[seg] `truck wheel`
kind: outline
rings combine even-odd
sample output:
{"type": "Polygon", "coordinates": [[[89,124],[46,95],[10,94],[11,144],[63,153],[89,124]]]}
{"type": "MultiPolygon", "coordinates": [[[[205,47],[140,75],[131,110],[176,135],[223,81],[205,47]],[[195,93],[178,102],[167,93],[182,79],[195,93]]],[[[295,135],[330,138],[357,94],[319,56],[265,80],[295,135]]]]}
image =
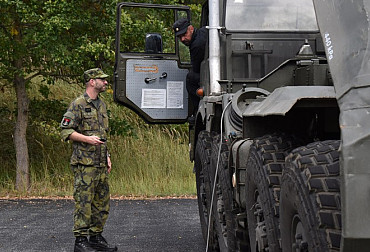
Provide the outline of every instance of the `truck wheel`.
{"type": "Polygon", "coordinates": [[[249,234],[252,251],[281,251],[279,243],[280,234],[279,231],[279,203],[280,179],[285,162],[285,158],[293,148],[293,138],[283,135],[267,135],[263,137],[255,139],[251,146],[246,168],[246,209],[249,234]]]}
{"type": "Polygon", "coordinates": [[[280,204],[280,219],[282,243],[282,247],[283,251],[315,251],[319,252],[328,251],[340,251],[341,229],[340,183],[339,155],[338,150],[340,142],[336,140],[329,141],[317,142],[296,149],[287,157],[286,164],[286,169],[283,171],[280,204]]]}
{"type": "MultiPolygon", "coordinates": [[[[211,154],[211,150],[212,138],[209,132],[205,131],[201,131],[198,136],[198,140],[196,145],[195,154],[194,167],[196,175],[196,180],[197,196],[199,213],[202,233],[204,239],[207,243],[208,229],[209,218],[211,199],[211,183],[209,171],[210,160],[211,154]]],[[[213,225],[213,220],[212,218],[210,228],[210,232],[208,246],[209,251],[218,251],[218,242],[216,236],[213,225]]]]}
{"type": "Polygon", "coordinates": [[[219,246],[221,252],[236,251],[236,238],[234,234],[235,224],[232,213],[233,200],[232,191],[233,190],[231,182],[232,172],[229,168],[228,164],[229,148],[229,144],[224,137],[221,146],[220,157],[218,158],[220,143],[220,135],[217,135],[213,138],[211,160],[211,167],[213,178],[217,167],[217,163],[218,161],[218,171],[214,198],[213,203],[213,209],[212,213],[215,220],[215,231],[217,235],[219,246]]]}

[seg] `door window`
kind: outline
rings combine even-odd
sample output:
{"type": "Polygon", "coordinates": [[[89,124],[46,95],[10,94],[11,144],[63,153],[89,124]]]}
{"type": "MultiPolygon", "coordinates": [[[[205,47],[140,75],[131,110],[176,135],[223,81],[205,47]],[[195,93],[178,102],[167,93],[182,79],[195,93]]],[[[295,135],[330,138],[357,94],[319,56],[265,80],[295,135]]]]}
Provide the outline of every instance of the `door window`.
{"type": "Polygon", "coordinates": [[[120,23],[119,45],[121,53],[143,53],[176,54],[176,42],[174,33],[172,27],[175,16],[179,17],[186,17],[187,13],[186,12],[172,9],[148,8],[142,7],[135,7],[123,6],[121,10],[120,23]]]}

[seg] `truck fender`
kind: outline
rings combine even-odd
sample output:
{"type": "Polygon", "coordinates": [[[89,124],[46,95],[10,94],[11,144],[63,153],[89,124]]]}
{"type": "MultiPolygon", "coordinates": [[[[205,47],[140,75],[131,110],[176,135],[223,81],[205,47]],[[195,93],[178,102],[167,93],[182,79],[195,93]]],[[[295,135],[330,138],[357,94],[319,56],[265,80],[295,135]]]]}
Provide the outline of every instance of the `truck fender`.
{"type": "Polygon", "coordinates": [[[254,102],[249,105],[243,113],[243,117],[263,117],[273,115],[280,115],[282,116],[289,112],[298,101],[306,99],[336,99],[334,87],[330,86],[288,86],[275,89],[267,98],[260,102],[254,102]]]}

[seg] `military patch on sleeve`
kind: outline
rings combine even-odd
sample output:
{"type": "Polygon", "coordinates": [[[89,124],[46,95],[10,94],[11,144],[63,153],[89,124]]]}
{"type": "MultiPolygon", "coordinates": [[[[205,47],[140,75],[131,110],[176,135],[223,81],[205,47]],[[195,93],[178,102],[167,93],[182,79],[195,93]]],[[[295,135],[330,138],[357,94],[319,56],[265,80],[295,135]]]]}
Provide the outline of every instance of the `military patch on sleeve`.
{"type": "Polygon", "coordinates": [[[64,117],[63,116],[62,122],[62,126],[66,127],[67,126],[70,124],[71,120],[70,118],[64,117]]]}

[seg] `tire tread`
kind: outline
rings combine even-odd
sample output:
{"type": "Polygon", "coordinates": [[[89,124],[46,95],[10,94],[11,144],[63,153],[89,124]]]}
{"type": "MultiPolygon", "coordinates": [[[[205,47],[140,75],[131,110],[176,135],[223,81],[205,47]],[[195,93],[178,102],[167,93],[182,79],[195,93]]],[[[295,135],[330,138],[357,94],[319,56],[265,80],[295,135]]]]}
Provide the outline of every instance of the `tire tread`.
{"type": "MultiPolygon", "coordinates": [[[[310,202],[301,202],[302,206],[307,206],[306,214],[311,219],[310,222],[313,227],[310,231],[310,235],[317,240],[325,240],[325,242],[317,242],[313,251],[339,251],[340,247],[341,227],[341,211],[340,192],[339,169],[339,156],[338,151],[340,142],[337,140],[326,140],[328,141],[316,142],[294,149],[287,158],[286,166],[288,169],[284,172],[288,173],[298,181],[302,195],[307,195],[303,198],[309,199],[310,202]],[[318,231],[315,230],[314,226],[318,227],[318,231]]],[[[283,175],[283,184],[285,179],[290,176],[283,175]]]]}

